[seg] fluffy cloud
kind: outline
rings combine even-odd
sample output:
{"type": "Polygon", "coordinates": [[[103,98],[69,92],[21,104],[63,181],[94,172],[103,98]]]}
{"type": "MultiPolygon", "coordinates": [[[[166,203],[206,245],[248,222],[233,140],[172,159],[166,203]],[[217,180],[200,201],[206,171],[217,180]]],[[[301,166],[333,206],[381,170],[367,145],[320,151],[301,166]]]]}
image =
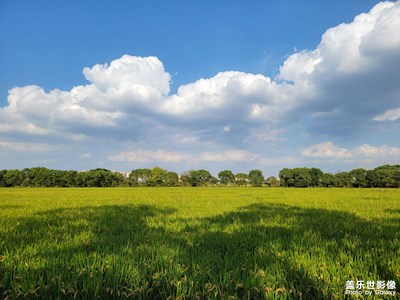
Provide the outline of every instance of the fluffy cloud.
{"type": "Polygon", "coordinates": [[[361,157],[370,158],[382,157],[399,158],[400,156],[400,148],[391,147],[384,145],[377,147],[366,144],[361,145],[352,149],[339,148],[330,142],[324,142],[319,144],[313,145],[301,150],[301,154],[303,157],[326,158],[334,158],[338,159],[357,158],[361,157]]]}
{"type": "Polygon", "coordinates": [[[124,55],[119,59],[112,61],[110,65],[104,64],[105,65],[97,64],[91,68],[84,68],[83,73],[86,79],[94,84],[99,90],[106,91],[112,89],[122,89],[127,88],[133,91],[133,94],[137,93],[137,98],[149,100],[148,95],[153,94],[153,96],[158,97],[169,94],[169,87],[170,75],[164,71],[164,66],[158,58],[154,57],[139,57],[124,55]]]}
{"type": "Polygon", "coordinates": [[[40,87],[34,85],[14,88],[9,91],[8,100],[8,106],[0,109],[0,115],[4,121],[0,123],[0,132],[25,132],[29,134],[55,134],[62,132],[73,134],[91,134],[98,129],[103,133],[108,129],[118,131],[122,129],[126,129],[126,125],[137,126],[141,119],[146,118],[150,111],[157,107],[156,103],[169,93],[169,87],[170,75],[164,71],[163,65],[156,57],[138,57],[125,55],[114,61],[109,65],[96,65],[91,68],[84,68],[83,72],[85,76],[91,83],[87,85],[74,87],[71,91],[61,91],[57,89],[47,92],[40,87]],[[13,126],[6,125],[13,122],[13,126]]]}
{"type": "Polygon", "coordinates": [[[103,65],[98,64],[90,68],[84,68],[83,73],[86,79],[93,84],[77,87],[71,90],[71,94],[78,98],[81,106],[89,108],[96,108],[97,110],[114,111],[122,110],[134,113],[143,110],[148,106],[152,109],[157,106],[157,102],[161,101],[162,97],[168,95],[170,88],[169,84],[170,80],[170,75],[165,72],[162,62],[157,57],[140,57],[125,55],[120,58],[112,61],[110,65],[105,64],[103,65]]]}
{"type": "Polygon", "coordinates": [[[297,89],[296,94],[298,99],[293,113],[310,116],[311,121],[308,126],[312,131],[325,133],[345,135],[356,132],[369,123],[371,119],[379,113],[397,106],[400,98],[400,86],[398,85],[400,57],[400,38],[398,34],[400,30],[400,2],[383,2],[376,5],[370,12],[359,15],[350,24],[343,24],[327,30],[322,37],[321,42],[315,50],[306,50],[289,57],[280,69],[279,79],[291,81],[297,89]]]}
{"type": "Polygon", "coordinates": [[[224,161],[229,162],[249,162],[253,161],[259,157],[259,155],[254,154],[244,150],[239,150],[235,149],[233,150],[229,150],[222,152],[204,152],[199,156],[198,160],[203,161],[216,162],[220,162],[224,161]]]}
{"type": "Polygon", "coordinates": [[[134,150],[119,153],[118,154],[109,156],[109,161],[120,162],[132,162],[137,163],[158,162],[171,162],[176,163],[185,160],[189,159],[191,156],[187,154],[175,152],[160,150],[153,151],[149,150],[134,150]]]}
{"type": "Polygon", "coordinates": [[[392,147],[390,147],[386,145],[384,145],[377,147],[372,146],[367,144],[364,144],[357,147],[353,150],[354,155],[356,156],[360,155],[366,157],[400,157],[400,148],[392,147]]]}
{"type": "Polygon", "coordinates": [[[86,152],[88,153],[84,153],[79,156],[79,158],[85,159],[89,159],[92,158],[92,153],[86,152]]]}
{"type": "Polygon", "coordinates": [[[190,160],[196,162],[220,162],[224,161],[229,162],[240,162],[242,161],[247,162],[252,161],[259,157],[259,156],[244,150],[233,149],[222,152],[202,152],[198,155],[181,152],[177,152],[160,150],[135,150],[118,153],[118,154],[109,156],[109,161],[122,162],[133,162],[137,163],[156,162],[181,162],[190,160]]]}
{"type": "Polygon", "coordinates": [[[350,24],[342,24],[326,31],[316,49],[302,51],[291,56],[284,62],[276,81],[263,75],[231,71],[221,72],[211,78],[199,80],[179,87],[176,94],[170,94],[170,76],[164,69],[162,62],[157,57],[140,57],[125,55],[109,64],[98,64],[90,68],[84,68],[83,73],[89,84],[75,87],[69,91],[55,90],[48,92],[37,86],[29,86],[10,89],[8,99],[9,105],[0,110],[0,114],[6,122],[0,122],[0,131],[16,130],[40,134],[49,134],[62,131],[77,134],[89,134],[99,128],[101,132],[143,128],[142,120],[154,119],[174,126],[183,125],[199,129],[214,126],[228,126],[231,122],[251,129],[262,124],[284,124],[308,114],[311,121],[307,126],[312,130],[344,134],[354,131],[375,117],[375,120],[392,119],[399,113],[392,106],[398,104],[400,89],[398,84],[400,57],[400,3],[384,2],[376,5],[370,12],[359,15],[350,24]],[[12,128],[6,126],[10,122],[16,124],[12,128]]]}
{"type": "Polygon", "coordinates": [[[400,3],[384,2],[378,4],[368,13],[364,13],[356,16],[352,23],[339,25],[329,29],[323,34],[321,41],[316,50],[308,50],[297,53],[288,58],[280,69],[280,79],[293,81],[297,83],[314,81],[318,83],[317,76],[321,80],[334,80],[336,75],[357,74],[364,72],[369,72],[377,68],[386,68],[391,66],[380,66],[379,63],[389,55],[395,54],[397,60],[399,57],[398,50],[400,47],[400,39],[396,33],[400,27],[399,14],[400,16],[400,3]]]}
{"type": "Polygon", "coordinates": [[[382,114],[378,115],[377,116],[373,118],[373,120],[378,121],[382,121],[380,122],[387,121],[394,121],[400,119],[400,108],[394,108],[396,109],[391,109],[387,111],[382,114]]]}
{"type": "Polygon", "coordinates": [[[228,122],[250,123],[269,122],[278,122],[280,117],[283,105],[286,109],[291,107],[293,101],[291,89],[293,89],[292,85],[286,83],[278,84],[264,75],[230,71],[231,72],[222,72],[211,78],[207,79],[201,79],[195,82],[179,87],[177,94],[170,96],[165,102],[162,107],[162,112],[191,122],[201,120],[218,124],[224,124],[228,122]]]}
{"type": "Polygon", "coordinates": [[[304,149],[301,151],[301,155],[305,157],[331,158],[347,158],[352,157],[352,153],[348,150],[343,148],[340,148],[336,147],[333,143],[329,142],[323,142],[325,143],[316,144],[304,149]]]}
{"type": "Polygon", "coordinates": [[[0,139],[0,152],[46,152],[56,150],[61,148],[61,146],[56,145],[52,145],[44,143],[33,143],[19,142],[1,141],[0,139]]]}

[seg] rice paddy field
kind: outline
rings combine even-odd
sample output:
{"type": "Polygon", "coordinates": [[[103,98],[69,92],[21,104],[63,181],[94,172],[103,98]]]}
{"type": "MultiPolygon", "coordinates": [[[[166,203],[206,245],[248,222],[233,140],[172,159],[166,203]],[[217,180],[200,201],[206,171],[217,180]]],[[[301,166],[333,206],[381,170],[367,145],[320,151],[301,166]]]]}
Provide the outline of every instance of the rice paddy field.
{"type": "MultiPolygon", "coordinates": [[[[158,299],[346,299],[346,281],[364,281],[366,291],[368,281],[394,282],[398,292],[400,284],[400,189],[339,189],[227,188],[67,188],[20,188],[0,189],[0,298],[81,299],[108,299],[113,298],[158,299]]],[[[395,298],[400,295],[396,295],[358,295],[365,299],[395,298]]]]}

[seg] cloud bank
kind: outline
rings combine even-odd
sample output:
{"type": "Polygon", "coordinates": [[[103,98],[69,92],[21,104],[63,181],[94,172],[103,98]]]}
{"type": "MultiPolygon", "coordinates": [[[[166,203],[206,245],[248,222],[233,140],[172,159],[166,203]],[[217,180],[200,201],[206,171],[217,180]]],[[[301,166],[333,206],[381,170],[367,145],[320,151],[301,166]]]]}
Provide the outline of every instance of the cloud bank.
{"type": "Polygon", "coordinates": [[[390,158],[400,158],[400,148],[392,147],[385,145],[380,146],[376,147],[368,144],[363,144],[352,149],[340,148],[336,146],[331,142],[324,142],[319,144],[313,145],[301,150],[301,155],[305,157],[324,158],[336,158],[340,159],[353,158],[360,158],[364,157],[369,158],[383,157],[390,158]]]}

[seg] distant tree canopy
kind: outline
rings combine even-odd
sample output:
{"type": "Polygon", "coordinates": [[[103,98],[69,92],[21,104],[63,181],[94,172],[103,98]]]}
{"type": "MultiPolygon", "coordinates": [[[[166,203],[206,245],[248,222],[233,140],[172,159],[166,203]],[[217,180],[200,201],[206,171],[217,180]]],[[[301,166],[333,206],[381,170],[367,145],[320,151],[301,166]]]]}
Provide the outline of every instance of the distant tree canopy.
{"type": "Polygon", "coordinates": [[[400,165],[384,165],[368,171],[362,168],[353,169],[349,172],[339,172],[335,174],[327,173],[323,173],[320,169],[312,168],[295,168],[291,169],[285,168],[280,171],[279,175],[281,186],[288,187],[347,187],[364,188],[368,187],[389,188],[400,188],[400,165]]]}
{"type": "Polygon", "coordinates": [[[279,187],[280,185],[280,180],[277,178],[273,176],[269,177],[265,180],[265,185],[268,187],[279,187]]]}
{"type": "Polygon", "coordinates": [[[218,173],[218,178],[220,183],[226,185],[230,185],[234,184],[235,180],[235,177],[231,170],[225,170],[218,173]]]}
{"type": "Polygon", "coordinates": [[[146,186],[151,176],[151,170],[149,169],[136,169],[131,171],[128,178],[129,178],[128,183],[129,186],[146,186]]]}
{"type": "Polygon", "coordinates": [[[261,170],[251,170],[249,173],[249,181],[251,185],[257,187],[261,187],[264,181],[264,177],[261,170]]]}
{"type": "Polygon", "coordinates": [[[349,171],[351,172],[325,173],[317,168],[283,168],[279,173],[279,178],[272,176],[265,179],[261,170],[252,170],[247,174],[238,172],[235,176],[231,170],[223,170],[218,173],[218,179],[205,169],[186,171],[179,175],[175,172],[168,171],[159,167],[138,169],[132,170],[129,175],[100,168],[79,172],[72,170],[67,171],[61,170],[55,170],[39,167],[20,170],[0,170],[0,187],[89,187],[111,187],[122,186],[139,187],[188,186],[192,187],[211,186],[252,186],[259,187],[263,186],[270,187],[342,187],[365,188],[400,188],[400,165],[384,165],[371,170],[359,168],[349,171]]]}
{"type": "Polygon", "coordinates": [[[56,170],[49,169],[41,167],[36,168],[28,168],[21,170],[4,170],[0,172],[0,186],[7,187],[19,186],[40,187],[104,187],[118,186],[125,180],[122,174],[117,173],[104,169],[96,169],[84,172],[56,170]]]}
{"type": "Polygon", "coordinates": [[[249,181],[248,174],[242,173],[237,173],[235,176],[235,184],[239,186],[243,186],[247,185],[248,181],[249,181]]]}
{"type": "Polygon", "coordinates": [[[181,181],[183,186],[190,186],[194,187],[199,186],[209,186],[217,183],[217,179],[213,177],[209,171],[202,169],[200,170],[193,170],[186,172],[184,172],[181,176],[181,181]]]}

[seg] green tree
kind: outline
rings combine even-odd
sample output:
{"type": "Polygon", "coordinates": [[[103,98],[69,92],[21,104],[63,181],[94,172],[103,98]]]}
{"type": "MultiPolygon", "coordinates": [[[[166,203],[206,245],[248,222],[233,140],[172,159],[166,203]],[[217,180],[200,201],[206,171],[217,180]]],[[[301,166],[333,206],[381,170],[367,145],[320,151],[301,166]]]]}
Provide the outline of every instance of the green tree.
{"type": "Polygon", "coordinates": [[[231,170],[223,170],[218,173],[218,178],[221,184],[225,185],[229,185],[234,183],[235,181],[235,177],[231,170]]]}
{"type": "Polygon", "coordinates": [[[164,182],[163,181],[164,177],[167,173],[167,171],[159,167],[154,167],[151,171],[151,175],[149,179],[148,180],[148,185],[151,186],[164,186],[164,182]]]}
{"type": "Polygon", "coordinates": [[[248,184],[249,178],[248,179],[248,174],[242,173],[237,173],[235,176],[235,184],[240,186],[244,186],[248,184]]]}
{"type": "Polygon", "coordinates": [[[64,171],[59,170],[55,170],[49,169],[51,170],[47,170],[46,175],[46,186],[49,187],[64,187],[65,185],[65,184],[63,176],[64,171]]]}
{"type": "Polygon", "coordinates": [[[129,185],[132,186],[147,186],[150,178],[152,173],[150,169],[145,168],[143,169],[136,169],[131,171],[128,178],[129,178],[129,185]]]}
{"type": "Polygon", "coordinates": [[[194,182],[196,182],[199,184],[196,186],[207,186],[214,182],[213,177],[210,173],[210,172],[204,169],[199,169],[201,170],[193,171],[195,172],[191,175],[194,177],[194,182]]]}
{"type": "Polygon", "coordinates": [[[36,168],[24,169],[23,172],[24,176],[24,180],[23,185],[27,186],[40,187],[45,187],[47,183],[48,170],[47,168],[39,167],[34,167],[36,168]]]}
{"type": "Polygon", "coordinates": [[[381,181],[380,175],[378,171],[374,169],[375,170],[368,170],[366,173],[367,186],[370,187],[381,187],[382,182],[381,181]]]}
{"type": "Polygon", "coordinates": [[[212,175],[208,183],[207,184],[207,185],[216,186],[218,183],[219,182],[217,178],[213,176],[212,175]]]}
{"type": "Polygon", "coordinates": [[[362,168],[357,168],[359,169],[352,169],[354,170],[350,171],[350,175],[352,176],[352,186],[355,187],[360,188],[369,186],[368,185],[368,183],[366,177],[367,170],[366,170],[362,168]]]}
{"type": "Polygon", "coordinates": [[[366,174],[367,185],[370,187],[374,187],[389,188],[399,187],[398,182],[396,177],[397,175],[400,171],[400,166],[393,165],[383,165],[385,166],[380,166],[372,170],[367,171],[366,174]]]}
{"type": "Polygon", "coordinates": [[[309,172],[311,177],[311,186],[316,187],[320,186],[321,184],[322,179],[324,174],[319,168],[312,168],[308,170],[310,171],[309,172]]]}
{"type": "Polygon", "coordinates": [[[296,187],[308,187],[311,185],[312,181],[311,175],[308,168],[303,168],[293,168],[292,170],[292,174],[293,186],[296,187]]]}
{"type": "Polygon", "coordinates": [[[109,172],[108,170],[100,169],[94,169],[89,171],[88,171],[86,175],[86,181],[85,185],[88,187],[102,187],[106,186],[106,176],[105,172],[109,172]]]}
{"type": "Polygon", "coordinates": [[[6,185],[5,174],[6,176],[7,170],[1,170],[0,173],[0,187],[5,187],[6,185]]]}
{"type": "Polygon", "coordinates": [[[180,178],[180,182],[182,186],[192,186],[191,183],[191,177],[190,172],[192,171],[186,171],[182,173],[181,172],[180,178]]]}
{"type": "Polygon", "coordinates": [[[280,180],[277,178],[273,176],[269,176],[271,177],[268,177],[265,181],[266,186],[271,187],[279,187],[280,185],[280,180]]]}
{"type": "Polygon", "coordinates": [[[400,188],[400,165],[396,165],[397,170],[394,172],[394,176],[395,186],[393,187],[400,188]]]}
{"type": "Polygon", "coordinates": [[[124,176],[120,173],[116,172],[112,172],[109,176],[110,176],[111,184],[112,185],[108,185],[114,187],[123,186],[124,182],[124,176]]]}
{"type": "Polygon", "coordinates": [[[261,187],[264,180],[264,177],[261,170],[251,170],[249,173],[249,181],[251,185],[257,187],[261,187]]]}
{"type": "Polygon", "coordinates": [[[327,187],[334,187],[335,185],[335,181],[336,179],[335,175],[334,175],[330,173],[324,173],[321,179],[322,186],[327,187]]]}
{"type": "Polygon", "coordinates": [[[193,170],[186,172],[182,173],[181,178],[183,185],[191,186],[195,187],[200,186],[207,186],[213,183],[213,176],[211,175],[209,171],[202,169],[200,170],[193,170]]]}
{"type": "Polygon", "coordinates": [[[78,174],[78,181],[80,186],[95,187],[107,187],[118,186],[123,183],[123,175],[119,173],[113,172],[107,169],[97,168],[87,172],[83,172],[78,174]]]}
{"type": "Polygon", "coordinates": [[[177,186],[179,183],[179,177],[177,173],[175,172],[167,172],[163,177],[164,186],[170,187],[177,186]]]}
{"type": "Polygon", "coordinates": [[[352,186],[352,182],[353,180],[351,174],[348,172],[339,172],[335,174],[335,186],[338,187],[350,187],[352,186]]]}
{"type": "Polygon", "coordinates": [[[4,176],[5,185],[6,187],[10,187],[21,186],[23,179],[22,172],[19,170],[13,169],[15,170],[8,170],[4,176]]]}
{"type": "Polygon", "coordinates": [[[75,180],[77,188],[78,187],[85,187],[87,186],[86,183],[87,176],[88,172],[86,171],[79,171],[77,175],[75,180]]]}
{"type": "Polygon", "coordinates": [[[73,187],[77,186],[77,178],[78,172],[73,170],[69,170],[64,173],[64,178],[65,186],[68,187],[73,187]]]}
{"type": "Polygon", "coordinates": [[[129,173],[127,181],[129,186],[139,186],[139,178],[140,178],[138,170],[140,169],[136,169],[134,170],[133,170],[129,173]]]}
{"type": "Polygon", "coordinates": [[[279,173],[280,182],[281,186],[287,187],[291,187],[294,186],[293,181],[293,174],[292,169],[287,168],[283,168],[279,173]]]}

